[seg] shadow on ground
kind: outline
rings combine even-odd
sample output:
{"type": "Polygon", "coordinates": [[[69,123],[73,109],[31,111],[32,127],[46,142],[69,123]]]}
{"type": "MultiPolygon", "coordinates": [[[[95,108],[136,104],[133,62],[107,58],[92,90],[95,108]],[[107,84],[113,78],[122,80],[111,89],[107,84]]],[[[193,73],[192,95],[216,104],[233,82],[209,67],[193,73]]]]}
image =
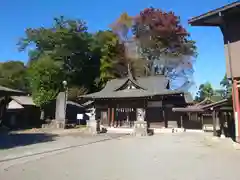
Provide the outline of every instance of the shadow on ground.
{"type": "Polygon", "coordinates": [[[51,134],[45,133],[19,133],[4,133],[0,134],[0,150],[3,149],[8,149],[16,147],[29,145],[34,144],[47,142],[51,141],[55,141],[55,139],[58,135],[51,134]]]}

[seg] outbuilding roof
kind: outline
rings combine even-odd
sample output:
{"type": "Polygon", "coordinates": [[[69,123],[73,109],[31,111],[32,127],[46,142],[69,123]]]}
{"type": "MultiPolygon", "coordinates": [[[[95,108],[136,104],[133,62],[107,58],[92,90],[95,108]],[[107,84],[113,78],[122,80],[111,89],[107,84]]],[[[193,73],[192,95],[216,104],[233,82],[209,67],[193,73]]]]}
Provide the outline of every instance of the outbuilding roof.
{"type": "Polygon", "coordinates": [[[226,108],[226,106],[228,110],[232,110],[232,104],[230,99],[225,99],[215,102],[213,102],[208,104],[204,104],[202,103],[201,105],[201,101],[199,104],[192,105],[194,106],[190,106],[183,108],[173,108],[171,109],[175,112],[203,112],[207,110],[213,110],[214,108],[223,107],[222,109],[226,108]]]}
{"type": "Polygon", "coordinates": [[[12,99],[18,103],[22,105],[30,105],[35,106],[36,105],[33,101],[32,97],[30,96],[11,96],[12,99]]]}
{"type": "Polygon", "coordinates": [[[13,89],[6,87],[0,85],[0,96],[6,96],[17,95],[21,95],[28,94],[26,92],[18,90],[13,89]]]}
{"type": "Polygon", "coordinates": [[[198,16],[192,18],[187,22],[193,26],[219,26],[223,23],[222,20],[221,16],[218,15],[225,14],[233,14],[240,13],[240,0],[234,2],[221,7],[198,16]]]}

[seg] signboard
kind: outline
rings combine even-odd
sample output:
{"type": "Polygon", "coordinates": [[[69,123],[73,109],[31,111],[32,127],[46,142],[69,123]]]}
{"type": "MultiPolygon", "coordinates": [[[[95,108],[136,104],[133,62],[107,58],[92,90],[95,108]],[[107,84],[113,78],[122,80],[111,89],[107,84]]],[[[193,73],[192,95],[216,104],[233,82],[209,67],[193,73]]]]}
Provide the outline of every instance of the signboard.
{"type": "Polygon", "coordinates": [[[147,107],[162,107],[162,101],[148,101],[148,103],[147,107]]]}
{"type": "Polygon", "coordinates": [[[83,114],[77,114],[77,118],[78,120],[82,120],[83,118],[83,114]]]}

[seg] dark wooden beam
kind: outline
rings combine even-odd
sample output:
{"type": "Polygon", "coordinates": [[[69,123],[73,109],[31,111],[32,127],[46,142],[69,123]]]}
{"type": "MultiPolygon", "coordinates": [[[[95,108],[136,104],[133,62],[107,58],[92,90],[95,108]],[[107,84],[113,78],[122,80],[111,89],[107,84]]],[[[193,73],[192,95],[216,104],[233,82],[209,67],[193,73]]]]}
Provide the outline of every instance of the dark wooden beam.
{"type": "Polygon", "coordinates": [[[112,108],[111,120],[111,124],[114,128],[114,124],[115,118],[114,119],[115,116],[115,108],[112,108]]]}
{"type": "Polygon", "coordinates": [[[107,113],[108,121],[108,125],[111,126],[111,110],[112,109],[108,108],[108,115],[107,113]]]}
{"type": "Polygon", "coordinates": [[[181,128],[183,128],[183,116],[181,114],[180,118],[181,124],[181,128]]]}

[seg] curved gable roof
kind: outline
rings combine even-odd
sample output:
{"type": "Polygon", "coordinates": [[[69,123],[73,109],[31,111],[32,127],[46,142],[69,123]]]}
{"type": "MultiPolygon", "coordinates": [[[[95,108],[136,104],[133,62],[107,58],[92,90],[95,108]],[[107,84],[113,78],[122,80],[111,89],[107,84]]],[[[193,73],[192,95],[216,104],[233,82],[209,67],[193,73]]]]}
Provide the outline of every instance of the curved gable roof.
{"type": "Polygon", "coordinates": [[[149,76],[147,77],[140,77],[133,81],[136,84],[141,88],[137,89],[124,89],[122,90],[118,88],[121,88],[128,80],[129,82],[129,78],[118,79],[110,80],[106,85],[101,91],[90,94],[85,95],[80,97],[85,98],[95,99],[98,98],[122,98],[139,97],[143,97],[160,95],[175,94],[180,94],[185,93],[181,91],[175,91],[168,89],[168,83],[169,83],[168,79],[164,76],[149,76]]]}
{"type": "Polygon", "coordinates": [[[136,80],[128,78],[125,82],[115,89],[115,91],[117,91],[125,89],[128,84],[130,83],[134,85],[136,88],[137,86],[137,89],[147,90],[141,86],[136,80]]]}

